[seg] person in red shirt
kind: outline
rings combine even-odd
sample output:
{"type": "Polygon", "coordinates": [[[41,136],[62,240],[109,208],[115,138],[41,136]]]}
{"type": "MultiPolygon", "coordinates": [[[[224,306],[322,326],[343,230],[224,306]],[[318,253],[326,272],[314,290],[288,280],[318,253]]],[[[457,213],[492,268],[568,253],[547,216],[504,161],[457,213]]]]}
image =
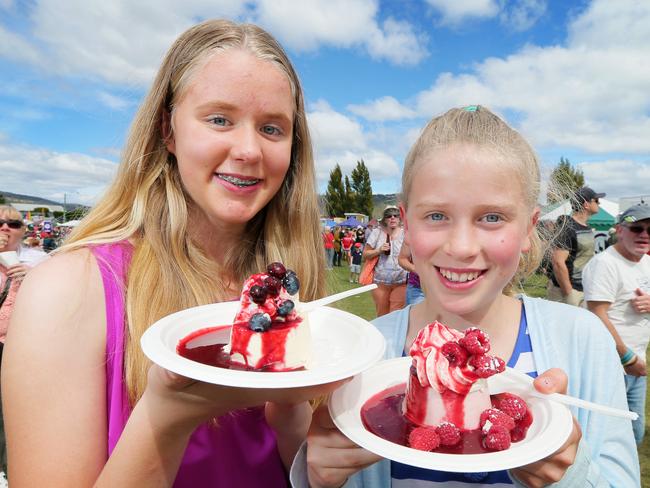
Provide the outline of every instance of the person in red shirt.
{"type": "Polygon", "coordinates": [[[342,251],[345,258],[348,264],[350,264],[350,252],[355,240],[353,236],[351,231],[345,233],[345,234],[341,241],[342,245],[342,251]]]}
{"type": "Polygon", "coordinates": [[[334,236],[331,228],[326,228],[323,234],[324,245],[326,254],[326,265],[328,270],[331,270],[333,266],[334,254],[334,236]]]}

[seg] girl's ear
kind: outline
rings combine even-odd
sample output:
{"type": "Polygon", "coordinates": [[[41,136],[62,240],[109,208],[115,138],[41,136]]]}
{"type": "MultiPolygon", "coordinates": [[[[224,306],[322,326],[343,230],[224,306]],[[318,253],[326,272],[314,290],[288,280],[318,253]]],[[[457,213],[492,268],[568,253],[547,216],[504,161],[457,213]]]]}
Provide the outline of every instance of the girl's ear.
{"type": "Polygon", "coordinates": [[[408,243],[409,245],[409,241],[408,222],[406,216],[406,209],[403,203],[400,202],[399,205],[400,217],[403,224],[404,234],[404,242],[408,243]]]}
{"type": "Polygon", "coordinates": [[[170,153],[175,155],[175,143],[172,126],[171,119],[171,114],[168,110],[164,110],[162,116],[161,126],[163,141],[167,149],[170,153]]]}
{"type": "Polygon", "coordinates": [[[539,220],[540,214],[541,213],[539,207],[536,207],[532,214],[529,222],[527,228],[525,239],[521,251],[526,254],[531,248],[531,238],[532,234],[536,231],[536,227],[539,220]]]}

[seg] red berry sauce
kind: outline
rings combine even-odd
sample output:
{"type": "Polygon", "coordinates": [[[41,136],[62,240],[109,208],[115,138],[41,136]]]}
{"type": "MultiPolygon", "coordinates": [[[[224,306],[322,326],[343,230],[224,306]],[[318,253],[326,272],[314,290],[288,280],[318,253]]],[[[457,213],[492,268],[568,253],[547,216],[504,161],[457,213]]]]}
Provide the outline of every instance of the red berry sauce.
{"type": "MultiPolygon", "coordinates": [[[[399,384],[380,392],[369,399],[361,409],[361,418],[366,429],[372,433],[384,439],[397,444],[408,447],[408,440],[410,432],[419,425],[408,420],[402,413],[402,406],[405,396],[406,384],[399,384]]],[[[461,440],[456,446],[440,446],[433,451],[437,453],[458,454],[477,454],[494,452],[483,447],[482,440],[484,435],[481,429],[461,431],[461,440]]]]}
{"type": "MultiPolygon", "coordinates": [[[[256,371],[266,372],[279,371],[278,369],[274,369],[272,363],[258,369],[251,366],[231,361],[231,356],[223,349],[227,344],[220,343],[193,347],[187,347],[190,342],[204,335],[210,334],[223,329],[232,327],[229,325],[223,325],[221,326],[211,327],[198,330],[181,339],[176,348],[177,353],[184,358],[207,365],[226,369],[256,371]]],[[[273,340],[265,340],[263,343],[263,349],[264,357],[270,360],[277,357],[284,357],[284,342],[281,341],[292,327],[287,325],[286,331],[280,330],[278,335],[268,335],[273,340]]],[[[274,326],[274,331],[278,330],[274,326]]]]}

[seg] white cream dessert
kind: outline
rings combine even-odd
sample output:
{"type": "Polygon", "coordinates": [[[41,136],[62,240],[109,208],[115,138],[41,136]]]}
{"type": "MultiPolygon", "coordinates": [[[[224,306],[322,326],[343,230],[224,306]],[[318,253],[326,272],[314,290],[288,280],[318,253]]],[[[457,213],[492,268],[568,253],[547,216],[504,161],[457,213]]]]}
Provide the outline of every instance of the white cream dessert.
{"type": "Polygon", "coordinates": [[[481,412],[492,407],[488,389],[486,378],[505,370],[505,364],[501,359],[487,354],[490,348],[488,336],[477,328],[469,328],[464,333],[448,327],[436,321],[428,325],[419,332],[409,352],[413,359],[413,365],[410,371],[403,407],[403,414],[414,424],[422,426],[436,426],[445,422],[450,422],[462,430],[473,430],[479,428],[481,412]]]}
{"type": "Polygon", "coordinates": [[[289,371],[303,368],[307,366],[311,357],[311,339],[310,328],[306,317],[300,316],[296,309],[299,299],[299,281],[294,271],[287,270],[283,264],[276,262],[269,265],[266,273],[253,274],[244,284],[240,301],[240,307],[231,330],[229,349],[231,361],[255,370],[274,371],[289,371]]]}

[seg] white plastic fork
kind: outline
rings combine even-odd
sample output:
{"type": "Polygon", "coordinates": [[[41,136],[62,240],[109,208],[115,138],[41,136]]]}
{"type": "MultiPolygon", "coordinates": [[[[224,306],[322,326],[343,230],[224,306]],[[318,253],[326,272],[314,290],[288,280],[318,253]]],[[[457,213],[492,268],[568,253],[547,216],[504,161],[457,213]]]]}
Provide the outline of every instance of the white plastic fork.
{"type": "Polygon", "coordinates": [[[302,313],[308,312],[318,307],[324,306],[348,297],[360,294],[377,288],[376,283],[364,286],[355,288],[316,300],[308,302],[301,302],[297,304],[298,310],[302,313]]]}
{"type": "Polygon", "coordinates": [[[488,379],[488,387],[491,394],[495,394],[507,392],[516,393],[522,393],[526,395],[548,400],[552,400],[556,402],[601,413],[612,416],[624,418],[631,420],[635,420],[639,417],[637,413],[598,404],[567,395],[558,393],[545,394],[536,390],[533,384],[533,378],[523,373],[509,368],[506,373],[493,376],[488,379]]]}

